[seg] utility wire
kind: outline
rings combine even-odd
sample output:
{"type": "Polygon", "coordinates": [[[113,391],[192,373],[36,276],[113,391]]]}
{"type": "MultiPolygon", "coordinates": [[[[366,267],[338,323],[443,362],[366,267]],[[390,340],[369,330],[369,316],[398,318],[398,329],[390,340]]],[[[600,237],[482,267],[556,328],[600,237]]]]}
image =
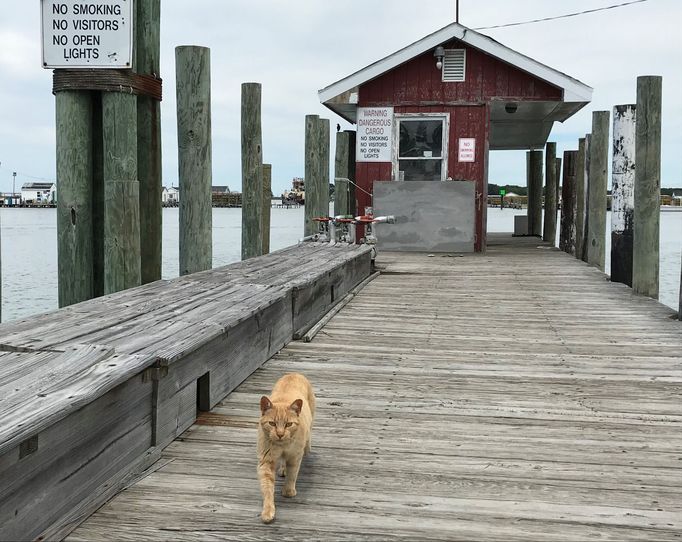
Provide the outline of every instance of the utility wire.
{"type": "Polygon", "coordinates": [[[607,10],[618,8],[630,5],[644,2],[649,0],[634,0],[629,2],[598,8],[577,12],[562,15],[531,20],[511,23],[492,26],[474,28],[474,30],[485,30],[509,27],[535,23],[548,21],[571,17],[607,10]]]}

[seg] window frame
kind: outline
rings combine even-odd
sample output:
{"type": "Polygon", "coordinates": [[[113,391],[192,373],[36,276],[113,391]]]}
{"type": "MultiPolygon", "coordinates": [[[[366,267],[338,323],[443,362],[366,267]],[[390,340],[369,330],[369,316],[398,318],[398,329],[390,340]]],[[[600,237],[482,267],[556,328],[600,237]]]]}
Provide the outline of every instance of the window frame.
{"type": "Polygon", "coordinates": [[[441,120],[443,124],[443,132],[441,157],[405,157],[404,160],[441,160],[441,182],[445,181],[448,175],[449,140],[450,118],[450,114],[446,112],[441,113],[397,113],[394,115],[395,121],[395,128],[393,132],[392,158],[393,178],[394,181],[400,181],[399,155],[400,139],[400,123],[403,121],[413,122],[421,120],[441,120]]]}

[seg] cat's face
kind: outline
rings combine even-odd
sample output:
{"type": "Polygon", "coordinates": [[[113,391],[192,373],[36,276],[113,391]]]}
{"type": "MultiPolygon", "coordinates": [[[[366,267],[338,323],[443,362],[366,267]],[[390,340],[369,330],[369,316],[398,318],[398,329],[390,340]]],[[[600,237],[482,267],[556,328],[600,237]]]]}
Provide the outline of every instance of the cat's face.
{"type": "Polygon", "coordinates": [[[260,402],[261,412],[260,425],[262,430],[269,438],[273,442],[285,443],[291,440],[297,431],[299,424],[299,416],[302,406],[302,400],[298,399],[290,405],[272,403],[268,397],[263,396],[260,402]]]}

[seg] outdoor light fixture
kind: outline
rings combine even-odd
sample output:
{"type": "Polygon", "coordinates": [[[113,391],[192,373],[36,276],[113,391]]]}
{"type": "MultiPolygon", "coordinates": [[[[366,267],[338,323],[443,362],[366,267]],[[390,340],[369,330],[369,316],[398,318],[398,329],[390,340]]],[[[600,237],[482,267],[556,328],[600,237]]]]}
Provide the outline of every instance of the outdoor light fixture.
{"type": "Polygon", "coordinates": [[[515,103],[507,103],[505,106],[505,110],[508,114],[512,114],[516,112],[518,108],[518,105],[515,103]]]}
{"type": "Polygon", "coordinates": [[[439,46],[435,48],[434,52],[434,56],[437,60],[436,65],[437,69],[442,69],[443,63],[443,58],[445,55],[444,48],[441,46],[439,46]]]}

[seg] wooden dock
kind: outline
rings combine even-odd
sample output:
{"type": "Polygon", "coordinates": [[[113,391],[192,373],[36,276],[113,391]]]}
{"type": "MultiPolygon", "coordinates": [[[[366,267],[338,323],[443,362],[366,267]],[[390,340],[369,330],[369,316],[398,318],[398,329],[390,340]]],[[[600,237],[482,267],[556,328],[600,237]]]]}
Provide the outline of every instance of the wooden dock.
{"type": "Polygon", "coordinates": [[[534,541],[637,540],[682,540],[682,327],[669,308],[610,281],[599,271],[530,238],[492,240],[488,253],[458,257],[379,253],[382,272],[309,343],[292,342],[169,446],[145,476],[99,510],[68,537],[68,541],[127,540],[361,540],[365,539],[534,541]],[[258,402],[281,373],[299,370],[312,380],[319,398],[312,453],[304,462],[295,499],[277,498],[277,519],[273,525],[261,525],[255,451],[258,402]]]}

